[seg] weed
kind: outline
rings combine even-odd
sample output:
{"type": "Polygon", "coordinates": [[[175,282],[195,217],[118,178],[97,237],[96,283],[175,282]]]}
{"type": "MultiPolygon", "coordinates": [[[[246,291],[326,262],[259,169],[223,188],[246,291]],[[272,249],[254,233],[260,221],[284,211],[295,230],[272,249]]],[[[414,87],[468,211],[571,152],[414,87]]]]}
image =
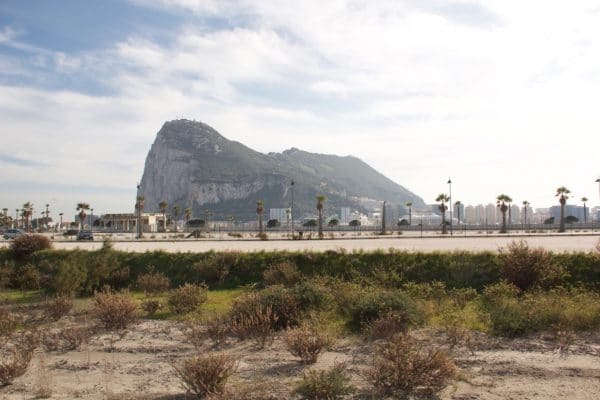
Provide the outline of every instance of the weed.
{"type": "Polygon", "coordinates": [[[284,338],[288,351],[293,355],[300,358],[303,364],[312,364],[316,363],[318,356],[330,342],[329,338],[321,334],[314,329],[305,325],[292,329],[288,329],[284,338]]]}
{"type": "Polygon", "coordinates": [[[208,289],[206,285],[202,284],[191,284],[187,283],[175,289],[174,289],[169,293],[168,300],[169,307],[174,314],[185,314],[194,311],[208,299],[207,295],[208,289]]]}
{"type": "Polygon", "coordinates": [[[242,340],[248,338],[253,339],[259,348],[261,349],[273,341],[274,327],[277,326],[278,317],[270,306],[265,306],[257,305],[255,308],[246,313],[233,316],[230,322],[230,327],[232,334],[242,340]]]}
{"type": "Polygon", "coordinates": [[[193,393],[200,399],[204,398],[211,395],[219,395],[224,392],[226,383],[229,378],[237,369],[237,364],[233,358],[224,354],[217,355],[211,354],[205,355],[197,355],[183,361],[180,365],[174,366],[176,372],[182,381],[187,390],[193,393]]]}
{"type": "Polygon", "coordinates": [[[95,305],[93,313],[100,321],[106,329],[115,330],[126,329],[128,325],[134,322],[137,318],[137,303],[128,291],[116,292],[111,291],[110,288],[106,287],[102,291],[96,293],[94,299],[95,305]]]}
{"type": "Polygon", "coordinates": [[[343,363],[335,363],[329,370],[311,370],[304,374],[303,379],[295,390],[296,393],[300,395],[302,399],[311,400],[335,400],[352,393],[355,389],[348,383],[349,379],[347,373],[346,365],[343,363]]]}
{"type": "Polygon", "coordinates": [[[68,314],[71,310],[73,306],[73,300],[70,296],[66,295],[57,295],[46,302],[46,311],[52,320],[56,321],[68,314]]]}

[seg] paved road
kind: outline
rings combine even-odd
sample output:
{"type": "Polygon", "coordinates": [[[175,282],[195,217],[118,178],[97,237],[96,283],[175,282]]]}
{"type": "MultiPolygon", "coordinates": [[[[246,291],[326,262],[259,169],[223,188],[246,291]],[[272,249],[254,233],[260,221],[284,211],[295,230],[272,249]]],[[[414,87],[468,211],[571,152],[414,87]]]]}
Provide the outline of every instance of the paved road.
{"type": "MultiPolygon", "coordinates": [[[[234,250],[238,251],[283,250],[298,251],[305,250],[320,251],[344,249],[349,251],[356,250],[372,251],[378,249],[393,249],[424,252],[462,250],[475,251],[495,251],[511,242],[521,238],[516,236],[506,237],[458,237],[427,237],[421,238],[407,237],[374,238],[366,239],[305,240],[301,241],[279,240],[260,241],[254,240],[225,240],[221,241],[211,240],[145,241],[113,241],[114,248],[119,250],[139,252],[158,250],[163,250],[169,252],[196,252],[234,250]]],[[[569,235],[535,236],[522,237],[533,247],[540,246],[556,252],[589,251],[595,248],[599,241],[600,234],[593,235],[569,235]]],[[[58,249],[71,249],[78,248],[91,250],[100,248],[102,243],[98,241],[92,243],[84,242],[55,242],[54,247],[58,249]]]]}

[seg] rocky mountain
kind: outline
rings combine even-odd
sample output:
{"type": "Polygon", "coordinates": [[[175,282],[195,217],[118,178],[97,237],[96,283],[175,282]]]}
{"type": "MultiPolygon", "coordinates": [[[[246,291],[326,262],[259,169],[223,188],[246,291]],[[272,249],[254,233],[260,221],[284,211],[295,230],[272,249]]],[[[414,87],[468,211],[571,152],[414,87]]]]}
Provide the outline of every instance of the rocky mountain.
{"type": "Polygon", "coordinates": [[[166,199],[170,209],[175,205],[192,208],[195,216],[203,218],[206,210],[211,210],[216,221],[232,215],[238,220],[255,220],[256,200],[264,200],[266,217],[270,208],[289,208],[292,196],[290,182],[294,179],[294,214],[297,219],[304,214],[315,214],[316,194],[326,195],[325,215],[340,214],[340,206],[365,211],[366,203],[386,200],[392,206],[412,201],[415,207],[425,207],[422,199],[384,176],[356,157],[309,153],[295,148],[279,153],[264,154],[253,150],[236,141],[230,141],[204,123],[186,120],[176,120],[165,123],[158,133],[146,159],[141,185],[141,193],[145,198],[145,210],[157,211],[159,202],[166,199]]]}

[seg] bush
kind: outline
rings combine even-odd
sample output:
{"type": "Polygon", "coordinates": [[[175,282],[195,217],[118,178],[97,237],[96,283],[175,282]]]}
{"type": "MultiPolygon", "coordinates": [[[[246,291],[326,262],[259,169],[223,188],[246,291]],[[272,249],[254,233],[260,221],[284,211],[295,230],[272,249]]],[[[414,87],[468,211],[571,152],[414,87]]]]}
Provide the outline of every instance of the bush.
{"type": "Polygon", "coordinates": [[[16,268],[13,272],[11,280],[11,287],[21,290],[38,290],[40,287],[41,279],[41,275],[37,268],[31,264],[27,264],[16,268]]]}
{"type": "Polygon", "coordinates": [[[235,268],[238,260],[238,253],[232,252],[225,253],[210,254],[210,256],[199,261],[193,265],[193,269],[198,280],[208,283],[210,285],[223,285],[230,274],[231,270],[235,268]]]}
{"type": "Polygon", "coordinates": [[[100,321],[106,329],[112,330],[125,329],[132,323],[137,320],[137,303],[127,290],[118,293],[110,290],[107,286],[100,292],[96,293],[94,299],[95,305],[93,313],[100,321]]]}
{"type": "Polygon", "coordinates": [[[366,322],[363,329],[366,334],[371,340],[388,339],[399,333],[405,333],[408,327],[406,319],[391,311],[373,320],[366,322]]]}
{"type": "Polygon", "coordinates": [[[167,291],[170,287],[170,282],[168,278],[163,274],[159,272],[150,272],[145,274],[138,276],[137,281],[137,288],[141,290],[146,294],[158,294],[167,291]]]}
{"type": "Polygon", "coordinates": [[[50,249],[52,245],[51,241],[47,237],[43,235],[33,234],[27,234],[15,238],[11,245],[13,256],[17,259],[22,259],[30,256],[35,252],[42,250],[50,249]]]}
{"type": "Polygon", "coordinates": [[[194,311],[207,300],[208,287],[203,284],[191,284],[187,283],[175,289],[170,292],[168,298],[168,303],[171,311],[176,314],[185,314],[194,311]]]}
{"type": "Polygon", "coordinates": [[[92,330],[87,327],[69,327],[56,331],[43,333],[41,341],[45,351],[70,351],[79,349],[83,344],[88,342],[92,334],[92,330]]]}
{"type": "Polygon", "coordinates": [[[189,343],[193,345],[196,350],[200,350],[200,348],[204,345],[205,339],[205,331],[202,326],[198,325],[194,323],[186,323],[186,327],[183,331],[183,333],[189,343]]]}
{"type": "Polygon", "coordinates": [[[73,300],[70,296],[62,295],[57,295],[50,300],[46,302],[46,311],[52,320],[58,320],[69,313],[73,306],[73,300]]]}
{"type": "Polygon", "coordinates": [[[213,318],[206,321],[206,327],[207,333],[210,338],[213,342],[216,347],[226,342],[227,336],[230,330],[229,322],[226,317],[218,316],[213,318]]]}
{"type": "Polygon", "coordinates": [[[4,309],[0,308],[0,350],[4,344],[16,330],[22,320],[17,315],[13,314],[8,311],[4,309]]]}
{"type": "Polygon", "coordinates": [[[160,303],[160,301],[153,299],[146,299],[141,302],[141,308],[149,315],[147,316],[152,316],[163,307],[162,303],[160,303]]]}
{"type": "Polygon", "coordinates": [[[288,350],[293,355],[300,358],[303,364],[312,364],[316,363],[318,357],[321,352],[329,343],[329,339],[325,336],[317,332],[316,330],[305,325],[292,329],[288,329],[284,339],[288,350]]]}
{"type": "Polygon", "coordinates": [[[8,385],[12,383],[14,379],[24,374],[29,366],[35,350],[39,343],[37,334],[33,332],[24,332],[19,341],[13,345],[10,349],[0,352],[0,387],[8,385]]]}
{"type": "Polygon", "coordinates": [[[218,355],[209,354],[207,355],[197,355],[191,358],[184,360],[182,364],[174,367],[187,390],[193,393],[200,399],[213,395],[219,395],[223,393],[228,379],[237,370],[237,365],[233,358],[224,354],[218,355]]]}
{"type": "Polygon", "coordinates": [[[231,332],[241,340],[248,338],[253,339],[259,348],[262,349],[268,344],[273,343],[274,327],[277,326],[278,317],[270,306],[255,305],[255,308],[244,313],[233,316],[230,322],[230,326],[231,332]]]}
{"type": "Polygon", "coordinates": [[[500,274],[502,278],[518,287],[522,290],[527,290],[534,287],[548,288],[557,284],[563,281],[567,274],[565,268],[554,261],[551,253],[543,248],[530,249],[525,241],[513,242],[508,245],[507,252],[501,249],[499,257],[500,269],[500,274]]]}
{"type": "Polygon", "coordinates": [[[273,286],[256,293],[251,293],[238,297],[234,302],[230,313],[232,321],[240,321],[245,318],[252,318],[256,317],[257,313],[264,313],[267,306],[277,318],[271,318],[272,330],[279,330],[298,325],[300,316],[300,309],[298,301],[296,297],[290,290],[280,286],[273,286]]]}
{"type": "Polygon", "coordinates": [[[284,261],[270,267],[263,272],[263,280],[266,285],[276,285],[291,286],[296,284],[301,281],[302,275],[296,266],[296,265],[288,261],[284,261]]]}
{"type": "Polygon", "coordinates": [[[405,329],[418,323],[420,319],[414,302],[404,293],[400,291],[372,291],[357,300],[355,304],[351,305],[349,311],[350,317],[349,326],[356,330],[360,330],[371,322],[391,313],[395,315],[398,321],[401,322],[405,329]]]}
{"type": "Polygon", "coordinates": [[[436,349],[424,350],[409,335],[396,335],[389,341],[379,346],[373,359],[371,367],[366,373],[366,377],[373,385],[379,394],[407,396],[417,394],[431,396],[445,387],[455,376],[458,370],[453,362],[443,351],[436,349]]]}
{"type": "Polygon", "coordinates": [[[328,370],[311,370],[305,373],[301,382],[295,391],[298,394],[304,399],[309,400],[335,400],[352,393],[355,389],[348,384],[349,378],[346,371],[346,365],[342,363],[335,363],[333,367],[328,370]]]}
{"type": "Polygon", "coordinates": [[[512,284],[507,282],[501,282],[485,288],[483,294],[483,303],[486,310],[489,314],[492,326],[492,332],[496,334],[512,337],[527,332],[532,326],[530,319],[519,296],[520,292],[519,288],[512,284]]]}
{"type": "Polygon", "coordinates": [[[88,275],[84,269],[79,263],[64,261],[58,264],[55,270],[54,276],[51,278],[48,286],[51,291],[60,295],[67,295],[71,296],[77,292],[81,291],[88,275]]]}

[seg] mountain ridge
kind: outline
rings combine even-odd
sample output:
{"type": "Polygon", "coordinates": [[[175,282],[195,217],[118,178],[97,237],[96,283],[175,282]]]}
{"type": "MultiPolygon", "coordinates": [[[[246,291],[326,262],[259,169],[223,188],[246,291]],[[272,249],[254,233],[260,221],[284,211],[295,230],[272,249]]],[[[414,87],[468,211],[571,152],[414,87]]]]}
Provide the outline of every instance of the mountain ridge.
{"type": "Polygon", "coordinates": [[[159,201],[166,200],[171,207],[177,203],[181,208],[191,207],[195,215],[203,215],[208,209],[214,214],[213,218],[220,219],[232,215],[237,219],[255,219],[256,200],[264,200],[267,217],[269,208],[286,208],[291,206],[290,182],[294,179],[294,216],[300,217],[304,214],[315,214],[316,194],[324,194],[327,198],[325,209],[327,215],[339,214],[341,207],[349,207],[354,210],[367,211],[358,198],[367,198],[379,201],[387,200],[390,205],[401,205],[411,200],[417,208],[426,206],[421,198],[383,175],[356,156],[312,153],[293,147],[278,153],[261,153],[239,142],[228,139],[206,123],[187,120],[166,121],[159,131],[146,159],[140,193],[145,197],[146,211],[157,211],[159,201]]]}

